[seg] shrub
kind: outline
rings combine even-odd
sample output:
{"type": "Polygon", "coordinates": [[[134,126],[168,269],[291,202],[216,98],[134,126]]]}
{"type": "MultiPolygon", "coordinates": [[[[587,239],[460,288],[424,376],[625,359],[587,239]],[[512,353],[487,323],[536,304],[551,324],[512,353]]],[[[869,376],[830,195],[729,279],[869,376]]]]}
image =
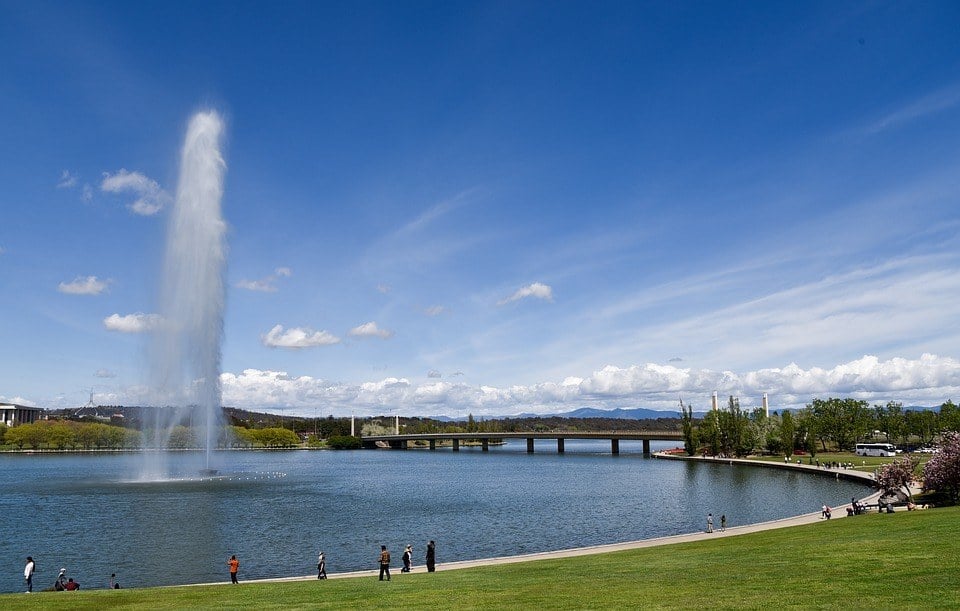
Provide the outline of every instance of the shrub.
{"type": "Polygon", "coordinates": [[[359,437],[351,436],[345,436],[341,435],[339,436],[332,436],[327,439],[327,445],[332,449],[342,450],[351,449],[361,449],[361,441],[359,437]]]}

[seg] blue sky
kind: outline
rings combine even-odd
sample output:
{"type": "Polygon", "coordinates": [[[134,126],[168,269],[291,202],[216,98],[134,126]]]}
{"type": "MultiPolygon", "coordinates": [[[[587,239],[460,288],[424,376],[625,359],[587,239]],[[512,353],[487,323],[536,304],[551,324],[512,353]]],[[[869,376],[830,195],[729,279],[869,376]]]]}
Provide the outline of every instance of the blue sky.
{"type": "Polygon", "coordinates": [[[196,111],[214,109],[226,119],[224,207],[229,246],[221,380],[225,405],[302,414],[494,415],[565,411],[583,406],[676,409],[678,397],[702,410],[714,391],[752,407],[768,392],[772,407],[803,405],[815,397],[840,396],[928,405],[960,399],[960,36],[960,6],[952,2],[577,3],[479,2],[0,2],[0,400],[52,408],[83,405],[92,391],[98,404],[132,404],[144,401],[149,323],[156,310],[160,260],[186,123],[196,111]]]}

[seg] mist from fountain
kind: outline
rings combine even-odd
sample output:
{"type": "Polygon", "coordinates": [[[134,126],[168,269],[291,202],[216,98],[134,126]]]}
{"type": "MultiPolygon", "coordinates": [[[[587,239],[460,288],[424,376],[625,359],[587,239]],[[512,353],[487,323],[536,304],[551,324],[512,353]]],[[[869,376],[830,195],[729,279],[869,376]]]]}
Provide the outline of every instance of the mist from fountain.
{"type": "Polygon", "coordinates": [[[210,470],[212,454],[222,428],[220,374],[225,294],[226,226],[220,211],[226,165],[219,146],[225,125],[216,111],[197,112],[190,120],[181,153],[179,180],[175,200],[168,223],[159,299],[160,322],[154,334],[150,352],[149,376],[156,416],[147,445],[140,477],[143,481],[169,478],[165,449],[178,425],[187,425],[201,437],[195,440],[205,451],[205,467],[210,470]]]}

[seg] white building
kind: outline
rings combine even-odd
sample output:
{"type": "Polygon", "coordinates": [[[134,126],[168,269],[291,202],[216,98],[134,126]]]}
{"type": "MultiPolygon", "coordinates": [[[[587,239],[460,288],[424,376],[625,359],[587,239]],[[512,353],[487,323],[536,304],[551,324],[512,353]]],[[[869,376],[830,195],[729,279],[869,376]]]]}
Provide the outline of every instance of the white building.
{"type": "Polygon", "coordinates": [[[18,425],[32,423],[41,418],[44,411],[42,408],[29,407],[12,404],[0,403],[0,424],[4,424],[9,427],[18,425]]]}

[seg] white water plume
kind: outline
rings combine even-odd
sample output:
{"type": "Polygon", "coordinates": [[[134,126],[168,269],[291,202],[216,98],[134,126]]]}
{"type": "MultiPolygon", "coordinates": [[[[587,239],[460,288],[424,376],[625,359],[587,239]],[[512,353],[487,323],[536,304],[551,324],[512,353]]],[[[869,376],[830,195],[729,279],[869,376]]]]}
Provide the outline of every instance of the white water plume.
{"type": "Polygon", "coordinates": [[[190,121],[182,148],[178,188],[169,220],[161,284],[159,308],[162,320],[154,336],[150,365],[151,385],[155,393],[156,419],[151,443],[158,451],[147,452],[142,478],[155,479],[167,476],[163,450],[177,425],[184,424],[199,432],[201,438],[194,441],[206,450],[206,467],[210,466],[211,451],[216,447],[221,418],[220,366],[225,292],[224,278],[226,258],[225,224],[220,211],[226,165],[219,149],[224,123],[215,111],[197,113],[190,121]]]}

